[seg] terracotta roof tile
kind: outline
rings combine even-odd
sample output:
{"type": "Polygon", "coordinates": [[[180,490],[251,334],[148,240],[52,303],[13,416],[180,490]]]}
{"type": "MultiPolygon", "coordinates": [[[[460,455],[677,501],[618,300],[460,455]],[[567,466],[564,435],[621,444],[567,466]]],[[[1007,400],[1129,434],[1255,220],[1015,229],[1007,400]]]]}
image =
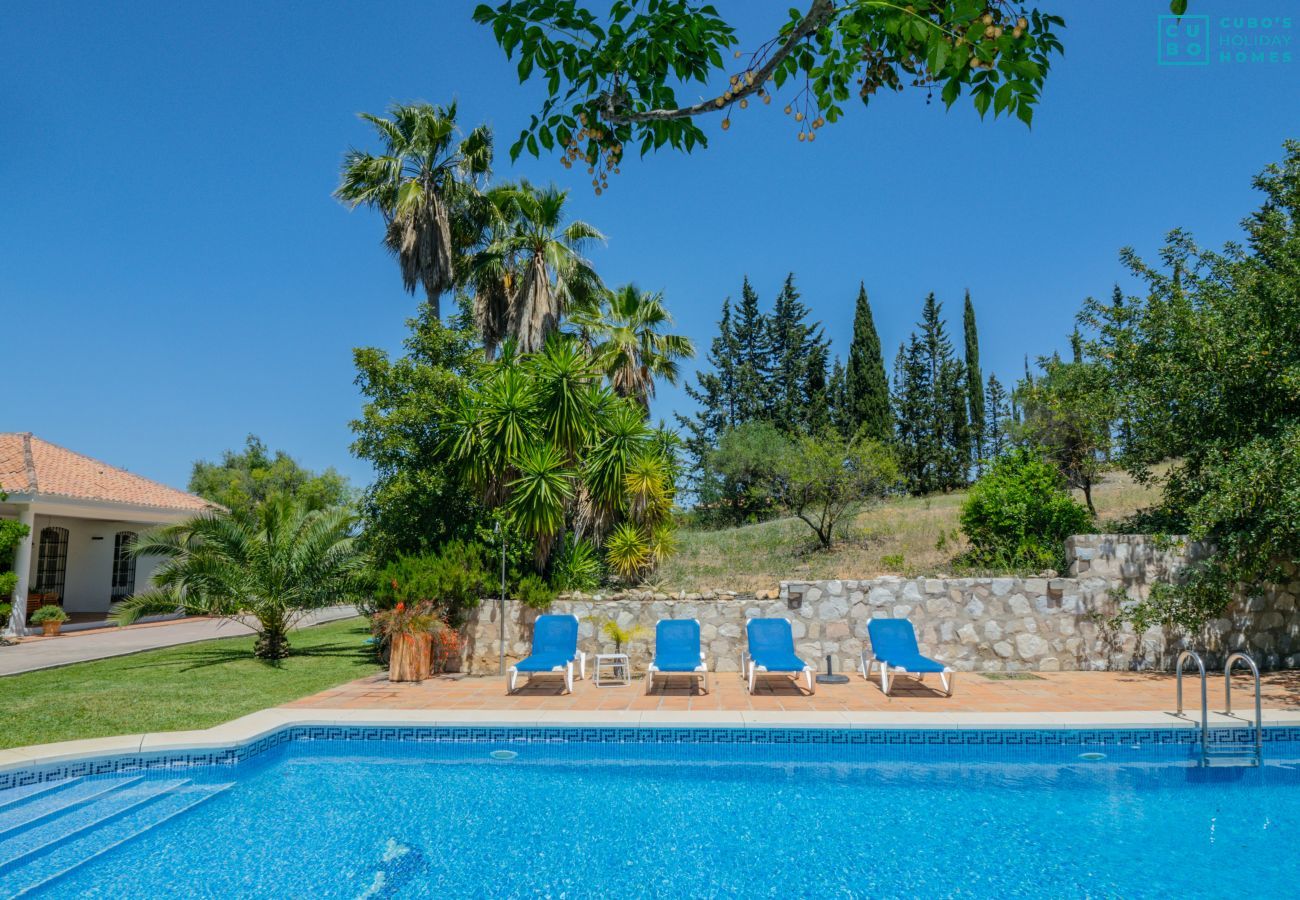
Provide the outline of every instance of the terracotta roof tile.
{"type": "Polygon", "coordinates": [[[201,511],[215,507],[200,497],[181,491],[45,441],[29,433],[0,433],[0,489],[8,493],[30,493],[96,501],[105,501],[138,506],[201,511]]]}

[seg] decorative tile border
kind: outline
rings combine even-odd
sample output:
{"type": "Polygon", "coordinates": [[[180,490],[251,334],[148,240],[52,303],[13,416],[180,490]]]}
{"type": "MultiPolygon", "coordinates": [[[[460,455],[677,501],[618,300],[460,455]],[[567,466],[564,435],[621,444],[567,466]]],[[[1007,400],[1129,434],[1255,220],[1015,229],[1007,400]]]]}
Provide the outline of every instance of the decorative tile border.
{"type": "MultiPolygon", "coordinates": [[[[1199,729],[1143,728],[1039,729],[827,728],[478,727],[331,725],[289,725],[250,742],[229,748],[91,757],[52,765],[0,772],[0,790],[67,778],[128,773],[142,774],[198,767],[231,767],[254,760],[273,750],[322,743],[358,743],[370,747],[387,743],[462,745],[507,744],[539,745],[696,746],[942,748],[1056,748],[1089,747],[1167,748],[1194,747],[1199,740],[1199,729]]],[[[1254,741],[1253,728],[1216,728],[1209,732],[1212,744],[1248,745],[1254,741]]],[[[1300,725],[1264,728],[1264,744],[1300,743],[1300,725]]],[[[934,761],[934,757],[922,756],[917,761],[934,761]]]]}

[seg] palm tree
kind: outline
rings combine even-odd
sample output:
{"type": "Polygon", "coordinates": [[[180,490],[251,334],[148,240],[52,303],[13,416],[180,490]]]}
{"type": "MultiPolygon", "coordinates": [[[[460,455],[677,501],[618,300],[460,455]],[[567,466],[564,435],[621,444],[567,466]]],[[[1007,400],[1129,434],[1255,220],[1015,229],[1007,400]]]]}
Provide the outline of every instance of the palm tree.
{"type": "Polygon", "coordinates": [[[477,127],[457,142],[456,103],[441,108],[423,103],[391,106],[388,118],[362,112],[361,117],[373,125],[385,144],[383,154],[376,156],[353,148],[346,155],[335,197],[353,209],[362,204],[379,210],[386,225],[384,243],[398,258],[405,289],[412,294],[422,284],[436,318],[439,313],[439,297],[456,283],[455,258],[458,249],[477,242],[474,224],[459,215],[477,192],[477,180],[488,173],[492,158],[492,138],[487,126],[477,127]]]}
{"type": "Polygon", "coordinates": [[[609,293],[602,304],[600,317],[583,316],[578,323],[580,328],[590,332],[595,357],[617,393],[637,401],[648,415],[650,397],[654,396],[657,377],[676,385],[678,375],[678,361],[695,355],[693,343],[685,336],[662,333],[673,322],[664,304],[662,294],[643,293],[630,284],[609,293]]]}
{"type": "Polygon", "coordinates": [[[539,189],[524,181],[500,200],[508,222],[478,257],[476,268],[489,269],[504,279],[508,308],[504,332],[517,343],[521,353],[539,352],[569,306],[586,304],[603,289],[594,269],[582,253],[591,242],[603,242],[604,236],[594,227],[580,220],[565,222],[566,193],[553,186],[539,189]]]}
{"type": "Polygon", "coordinates": [[[258,636],[253,652],[259,658],[275,660],[289,655],[288,630],[308,611],[356,600],[370,586],[365,576],[369,559],[358,549],[353,534],[354,514],[342,507],[311,511],[285,496],[268,501],[247,516],[235,516],[225,513],[207,513],[141,536],[132,547],[132,554],[164,557],[153,577],[154,586],[113,606],[113,619],[119,624],[129,624],[146,615],[176,612],[221,617],[254,623],[258,636]]]}

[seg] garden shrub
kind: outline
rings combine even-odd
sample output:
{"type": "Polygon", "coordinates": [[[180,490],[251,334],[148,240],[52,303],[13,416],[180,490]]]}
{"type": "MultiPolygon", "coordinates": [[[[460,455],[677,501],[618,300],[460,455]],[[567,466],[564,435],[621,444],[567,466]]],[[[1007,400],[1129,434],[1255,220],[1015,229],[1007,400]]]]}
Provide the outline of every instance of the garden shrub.
{"type": "Polygon", "coordinates": [[[467,615],[491,589],[491,574],[485,563],[483,550],[478,544],[460,541],[450,541],[442,546],[438,552],[413,555],[400,555],[378,572],[374,603],[377,610],[391,609],[399,602],[414,605],[426,602],[433,603],[449,626],[456,628],[463,624],[467,615]]]}
{"type": "Polygon", "coordinates": [[[527,606],[534,609],[544,610],[549,607],[556,597],[556,591],[539,576],[534,574],[529,574],[520,579],[513,591],[514,599],[527,606]]]}
{"type": "Polygon", "coordinates": [[[1000,458],[971,488],[960,514],[961,527],[971,545],[967,561],[979,566],[1021,568],[1064,568],[1064,541],[1070,535],[1092,531],[1091,518],[1086,507],[1073,499],[1059,470],[1036,451],[1020,448],[1000,458]]]}

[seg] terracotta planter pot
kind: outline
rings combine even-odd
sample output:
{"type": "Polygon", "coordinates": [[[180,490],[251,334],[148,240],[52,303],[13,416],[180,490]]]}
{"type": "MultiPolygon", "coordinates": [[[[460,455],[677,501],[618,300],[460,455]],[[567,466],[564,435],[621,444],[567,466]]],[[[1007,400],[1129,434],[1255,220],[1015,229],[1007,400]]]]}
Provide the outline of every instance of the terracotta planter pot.
{"type": "Polygon", "coordinates": [[[59,634],[62,623],[55,621],[51,621],[42,623],[43,636],[54,636],[59,634]]]}
{"type": "Polygon", "coordinates": [[[391,641],[389,679],[393,682],[419,682],[429,677],[431,670],[431,661],[432,635],[428,633],[394,635],[391,641]]]}

